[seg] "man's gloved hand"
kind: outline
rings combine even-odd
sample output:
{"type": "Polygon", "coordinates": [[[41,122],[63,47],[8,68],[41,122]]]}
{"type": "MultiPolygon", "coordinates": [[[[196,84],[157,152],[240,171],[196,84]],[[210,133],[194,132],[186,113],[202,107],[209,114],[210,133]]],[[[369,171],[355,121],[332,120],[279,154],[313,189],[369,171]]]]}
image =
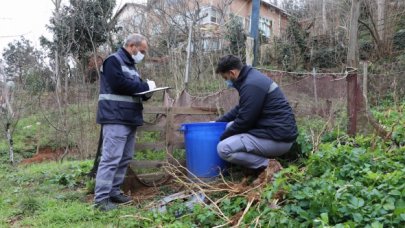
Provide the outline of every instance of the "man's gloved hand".
{"type": "Polygon", "coordinates": [[[144,93],[144,97],[148,99],[152,97],[153,93],[153,92],[145,94],[144,93]]]}
{"type": "Polygon", "coordinates": [[[149,87],[149,90],[152,90],[156,88],[156,86],[155,82],[151,80],[148,80],[146,81],[149,87]]]}

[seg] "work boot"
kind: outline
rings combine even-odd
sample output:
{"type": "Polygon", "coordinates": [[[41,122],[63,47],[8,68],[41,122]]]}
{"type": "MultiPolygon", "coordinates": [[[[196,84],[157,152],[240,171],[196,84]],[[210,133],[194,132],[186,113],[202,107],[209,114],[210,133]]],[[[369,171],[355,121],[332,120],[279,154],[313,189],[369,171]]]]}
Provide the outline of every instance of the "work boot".
{"type": "Polygon", "coordinates": [[[283,168],[280,163],[276,160],[274,159],[270,159],[268,165],[257,178],[257,179],[252,182],[253,186],[256,186],[260,184],[261,183],[266,183],[264,184],[270,183],[273,181],[274,175],[275,174],[281,170],[283,169],[283,168]]]}
{"type": "Polygon", "coordinates": [[[110,199],[113,202],[119,204],[128,204],[132,202],[132,198],[121,193],[121,194],[115,196],[111,196],[110,199]]]}
{"type": "Polygon", "coordinates": [[[109,211],[113,210],[117,208],[117,205],[112,202],[110,202],[112,201],[108,198],[95,203],[95,208],[99,209],[98,210],[106,212],[109,211]]]}

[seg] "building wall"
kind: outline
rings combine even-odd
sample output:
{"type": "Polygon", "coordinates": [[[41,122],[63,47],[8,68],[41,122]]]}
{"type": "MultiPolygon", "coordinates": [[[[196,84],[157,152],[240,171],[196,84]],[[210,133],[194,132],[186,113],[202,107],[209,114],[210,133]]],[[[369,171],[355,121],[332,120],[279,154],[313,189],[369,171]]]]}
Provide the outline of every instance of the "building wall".
{"type": "MultiPolygon", "coordinates": [[[[267,22],[270,27],[270,38],[274,36],[279,37],[286,27],[288,22],[287,16],[282,10],[275,6],[265,3],[262,1],[260,9],[260,15],[262,24],[263,23],[267,22]]],[[[242,20],[244,25],[245,31],[249,33],[250,27],[250,18],[252,6],[252,0],[233,0],[226,13],[227,13],[228,17],[230,13],[243,18],[242,20]]],[[[210,5],[218,8],[222,8],[222,0],[200,0],[200,6],[208,6],[210,5]]],[[[207,20],[204,20],[204,23],[209,22],[208,17],[207,20]]],[[[227,20],[228,18],[224,18],[227,20]]]]}
{"type": "MultiPolygon", "coordinates": [[[[271,21],[271,38],[273,35],[279,37],[285,29],[287,25],[288,21],[286,14],[280,12],[280,10],[262,2],[260,9],[260,17],[267,19],[271,21]]],[[[248,31],[249,28],[250,18],[252,6],[252,0],[234,0],[230,7],[230,11],[239,16],[245,18],[245,27],[248,31]]]]}

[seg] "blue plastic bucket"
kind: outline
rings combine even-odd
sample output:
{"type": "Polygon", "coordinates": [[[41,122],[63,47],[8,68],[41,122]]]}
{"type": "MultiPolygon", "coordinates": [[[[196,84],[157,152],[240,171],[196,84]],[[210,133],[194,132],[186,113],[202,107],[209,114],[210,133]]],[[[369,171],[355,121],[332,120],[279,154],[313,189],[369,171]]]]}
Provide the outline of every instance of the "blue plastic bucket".
{"type": "Polygon", "coordinates": [[[186,165],[188,170],[194,175],[199,178],[210,178],[218,176],[226,167],[226,162],[219,157],[217,151],[217,146],[220,140],[220,137],[224,131],[227,123],[223,122],[201,122],[197,123],[189,123],[183,124],[181,129],[184,133],[186,156],[186,165]]]}

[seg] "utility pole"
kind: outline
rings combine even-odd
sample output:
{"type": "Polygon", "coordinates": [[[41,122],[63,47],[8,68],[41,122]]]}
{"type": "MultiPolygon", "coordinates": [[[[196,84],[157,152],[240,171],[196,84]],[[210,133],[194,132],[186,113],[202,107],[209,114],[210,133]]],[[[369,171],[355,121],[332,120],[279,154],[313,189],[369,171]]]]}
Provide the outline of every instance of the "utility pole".
{"type": "Polygon", "coordinates": [[[347,130],[348,134],[354,136],[357,130],[357,114],[358,98],[357,94],[359,90],[359,87],[357,81],[357,73],[358,61],[357,57],[358,41],[358,21],[360,13],[360,0],[352,0],[351,13],[349,35],[349,42],[347,58],[347,66],[346,71],[349,72],[346,79],[347,83],[347,100],[348,122],[348,128],[347,130]]]}
{"type": "Polygon", "coordinates": [[[250,35],[254,40],[253,51],[254,55],[253,62],[252,66],[256,66],[258,61],[258,57],[259,39],[259,30],[258,30],[260,14],[260,0],[253,0],[252,3],[251,23],[251,28],[250,35]]]}

